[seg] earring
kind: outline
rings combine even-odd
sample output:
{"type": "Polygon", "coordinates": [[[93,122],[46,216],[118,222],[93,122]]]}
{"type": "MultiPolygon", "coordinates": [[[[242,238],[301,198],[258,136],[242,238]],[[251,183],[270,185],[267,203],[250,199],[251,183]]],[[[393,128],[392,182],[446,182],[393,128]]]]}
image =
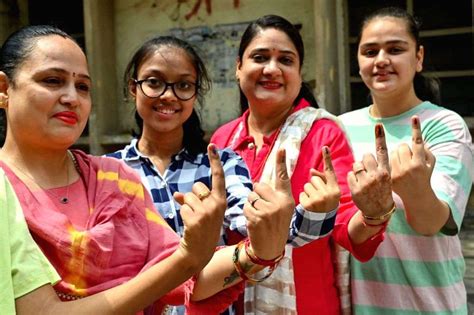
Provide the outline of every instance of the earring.
{"type": "Polygon", "coordinates": [[[5,108],[7,107],[8,101],[8,97],[3,95],[0,95],[0,108],[6,109],[5,108]]]}

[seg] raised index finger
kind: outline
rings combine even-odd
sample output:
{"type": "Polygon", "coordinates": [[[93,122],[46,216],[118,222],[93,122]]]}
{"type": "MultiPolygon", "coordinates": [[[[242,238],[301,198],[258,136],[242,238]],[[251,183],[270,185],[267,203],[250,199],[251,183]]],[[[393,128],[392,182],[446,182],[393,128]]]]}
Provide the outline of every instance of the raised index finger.
{"type": "Polygon", "coordinates": [[[323,146],[322,151],[323,158],[324,162],[324,173],[326,178],[328,182],[333,183],[337,183],[337,177],[334,170],[331,157],[329,148],[327,146],[323,146]]]}
{"type": "Polygon", "coordinates": [[[290,193],[291,196],[291,186],[290,181],[287,170],[286,163],[286,152],[284,149],[280,149],[277,151],[276,164],[276,184],[275,186],[276,190],[285,191],[290,193]]]}
{"type": "Polygon", "coordinates": [[[219,155],[217,149],[215,145],[211,143],[208,145],[207,150],[209,158],[211,170],[212,178],[212,193],[224,198],[226,197],[225,188],[225,184],[224,173],[219,155]]]}
{"type": "Polygon", "coordinates": [[[379,166],[383,168],[388,170],[389,168],[389,159],[384,130],[383,126],[380,122],[375,125],[375,134],[376,154],[376,158],[379,166]]]}
{"type": "Polygon", "coordinates": [[[416,158],[424,160],[425,156],[424,142],[423,139],[421,129],[421,125],[418,116],[414,116],[411,118],[412,126],[412,148],[413,158],[417,159],[416,158]]]}

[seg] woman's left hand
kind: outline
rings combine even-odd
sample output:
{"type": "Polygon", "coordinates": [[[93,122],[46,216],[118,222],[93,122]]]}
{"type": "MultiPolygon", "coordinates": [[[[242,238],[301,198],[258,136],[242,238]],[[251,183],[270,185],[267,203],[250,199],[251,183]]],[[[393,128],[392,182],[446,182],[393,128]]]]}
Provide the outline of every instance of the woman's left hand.
{"type": "Polygon", "coordinates": [[[337,180],[337,177],[333,167],[329,149],[326,145],[322,148],[322,152],[324,163],[324,174],[311,168],[311,177],[309,182],[304,185],[304,191],[300,193],[299,200],[302,206],[308,211],[326,213],[337,208],[339,204],[341,193],[337,180]]]}
{"type": "Polygon", "coordinates": [[[407,144],[400,145],[396,150],[392,152],[390,157],[392,185],[393,191],[399,195],[404,201],[408,198],[414,200],[421,194],[431,190],[430,180],[434,167],[436,159],[429,149],[426,147],[422,137],[420,120],[417,116],[412,116],[412,148],[407,144]]]}
{"type": "Polygon", "coordinates": [[[249,194],[248,201],[244,207],[244,214],[247,219],[247,227],[252,249],[255,255],[261,259],[270,260],[276,258],[283,252],[288,236],[288,230],[295,206],[291,191],[291,186],[286,167],[284,150],[277,151],[276,175],[277,173],[275,190],[265,183],[256,183],[254,186],[254,191],[249,194]]]}

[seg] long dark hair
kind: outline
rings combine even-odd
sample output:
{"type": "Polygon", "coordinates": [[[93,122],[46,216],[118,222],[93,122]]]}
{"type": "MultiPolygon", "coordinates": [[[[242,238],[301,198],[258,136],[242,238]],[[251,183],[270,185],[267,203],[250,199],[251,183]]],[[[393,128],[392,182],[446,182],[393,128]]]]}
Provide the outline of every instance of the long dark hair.
{"type": "MultiPolygon", "coordinates": [[[[283,32],[287,35],[294,45],[299,56],[300,64],[300,68],[302,67],[304,59],[304,46],[302,38],[297,28],[291,23],[283,17],[275,15],[265,15],[255,21],[250,23],[244,32],[241,39],[238,52],[238,56],[241,62],[242,61],[245,50],[257,34],[262,30],[272,28],[283,32]]],[[[301,99],[304,99],[309,102],[311,106],[317,108],[319,107],[309,84],[303,81],[299,93],[294,102],[294,104],[298,104],[301,99]]],[[[242,113],[248,109],[248,101],[239,85],[241,113],[242,113]]]]}
{"type": "MultiPolygon", "coordinates": [[[[10,86],[15,87],[15,80],[17,71],[23,63],[30,55],[33,50],[38,39],[46,36],[57,35],[71,40],[76,42],[69,34],[55,27],[48,25],[35,25],[31,26],[27,26],[12,33],[5,41],[0,49],[0,71],[4,72],[8,78],[10,86]]],[[[6,129],[7,122],[5,112],[2,108],[0,111],[0,121],[2,124],[0,131],[0,145],[4,144],[6,133],[6,129]]]]}
{"type": "MultiPolygon", "coordinates": [[[[204,95],[211,89],[211,81],[203,61],[190,44],[185,41],[172,36],[158,36],[147,41],[136,51],[126,68],[123,79],[124,88],[123,92],[126,99],[129,95],[129,85],[134,79],[138,79],[138,70],[141,65],[159,49],[163,46],[175,47],[184,51],[190,59],[196,71],[197,77],[196,87],[197,89],[197,103],[202,109],[204,95]]],[[[183,146],[190,154],[195,155],[206,152],[207,143],[204,139],[205,134],[201,126],[200,119],[194,107],[192,113],[183,125],[183,146]]],[[[141,138],[143,130],[143,120],[135,108],[134,118],[138,127],[138,131],[132,130],[133,137],[141,138]]]]}
{"type": "MultiPolygon", "coordinates": [[[[357,43],[358,41],[359,45],[362,33],[366,26],[373,20],[378,18],[391,17],[400,19],[405,22],[407,31],[414,40],[416,45],[416,51],[418,52],[422,44],[421,43],[419,33],[422,24],[420,20],[416,18],[403,9],[398,7],[386,7],[381,9],[377,10],[366,16],[361,25],[357,43]]],[[[414,85],[415,92],[418,98],[429,101],[436,104],[441,104],[440,82],[439,79],[432,77],[429,78],[416,71],[413,83],[414,85]]]]}

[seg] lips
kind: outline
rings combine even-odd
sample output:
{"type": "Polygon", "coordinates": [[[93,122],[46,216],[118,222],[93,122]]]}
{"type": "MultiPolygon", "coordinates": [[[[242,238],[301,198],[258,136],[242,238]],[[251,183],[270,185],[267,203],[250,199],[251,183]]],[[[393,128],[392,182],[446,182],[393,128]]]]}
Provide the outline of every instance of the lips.
{"type": "Polygon", "coordinates": [[[67,124],[72,125],[76,124],[78,121],[78,116],[75,112],[69,111],[65,111],[57,113],[56,114],[52,116],[62,121],[67,124]]]}
{"type": "Polygon", "coordinates": [[[272,90],[277,89],[278,89],[283,86],[283,84],[275,81],[260,81],[260,83],[259,83],[263,88],[272,90]]]}
{"type": "Polygon", "coordinates": [[[171,115],[176,113],[180,110],[169,107],[161,106],[153,106],[153,109],[154,111],[164,115],[171,115]]]}

